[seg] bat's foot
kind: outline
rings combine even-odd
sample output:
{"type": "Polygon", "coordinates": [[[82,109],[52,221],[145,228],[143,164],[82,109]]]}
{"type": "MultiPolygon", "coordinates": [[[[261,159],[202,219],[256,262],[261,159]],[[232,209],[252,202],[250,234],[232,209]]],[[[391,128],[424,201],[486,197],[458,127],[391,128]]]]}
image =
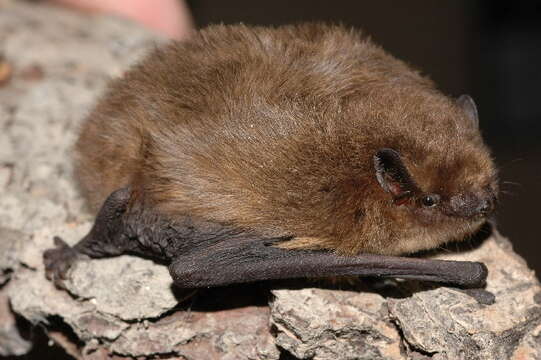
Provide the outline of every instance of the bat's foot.
{"type": "Polygon", "coordinates": [[[45,268],[45,276],[59,288],[65,289],[66,288],[64,283],[67,279],[69,275],[69,271],[73,264],[80,258],[80,254],[59,237],[55,235],[54,240],[55,248],[46,250],[43,255],[43,260],[45,268]]]}

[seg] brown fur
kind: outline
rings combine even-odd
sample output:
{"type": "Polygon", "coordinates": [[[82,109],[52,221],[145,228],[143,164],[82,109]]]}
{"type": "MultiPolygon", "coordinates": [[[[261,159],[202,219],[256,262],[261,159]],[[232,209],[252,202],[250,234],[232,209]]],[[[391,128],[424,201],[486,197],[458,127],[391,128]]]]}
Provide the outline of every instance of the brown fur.
{"type": "Polygon", "coordinates": [[[372,156],[381,148],[391,148],[399,152],[411,175],[425,193],[439,193],[444,200],[461,193],[496,190],[494,165],[479,133],[456,103],[436,90],[433,83],[388,54],[358,32],[338,26],[307,24],[274,28],[235,26],[213,26],[201,31],[185,44],[176,42],[155,51],[144,61],[113,83],[84,125],[76,148],[78,177],[88,201],[96,210],[110,192],[130,184],[135,194],[168,216],[189,215],[248,228],[267,234],[290,234],[297,237],[281,246],[293,248],[326,248],[349,254],[364,252],[395,254],[435,247],[449,240],[462,238],[476,229],[482,220],[443,215],[440,211],[421,209],[415,201],[398,207],[376,181],[372,156]]]}

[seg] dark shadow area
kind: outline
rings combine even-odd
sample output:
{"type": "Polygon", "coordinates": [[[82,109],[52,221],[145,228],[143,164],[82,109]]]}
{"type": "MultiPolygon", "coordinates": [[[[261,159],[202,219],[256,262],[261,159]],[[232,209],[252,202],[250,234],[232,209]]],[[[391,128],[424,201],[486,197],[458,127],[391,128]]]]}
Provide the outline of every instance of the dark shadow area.
{"type": "Polygon", "coordinates": [[[16,317],[17,327],[22,337],[32,342],[33,346],[29,353],[21,356],[14,356],[2,357],[2,359],[11,360],[38,359],[73,360],[74,358],[68,354],[66,352],[63,348],[54,342],[51,341],[45,332],[52,331],[61,331],[66,334],[70,334],[70,339],[77,341],[72,329],[60,320],[58,321],[52,318],[51,329],[46,329],[42,326],[34,326],[26,320],[19,316],[16,317]]]}
{"type": "Polygon", "coordinates": [[[272,288],[272,282],[254,282],[256,283],[240,284],[213,288],[197,289],[193,296],[185,299],[183,303],[179,304],[178,310],[193,311],[212,312],[245,307],[250,306],[267,306],[270,298],[270,291],[272,288]]]}
{"type": "MultiPolygon", "coordinates": [[[[52,343],[47,335],[45,327],[41,325],[36,326],[21,316],[17,315],[11,310],[15,320],[15,326],[21,338],[32,344],[32,347],[27,354],[20,356],[0,356],[0,359],[11,360],[36,359],[47,359],[70,360],[74,357],[69,356],[61,347],[54,343],[52,343]]],[[[5,272],[4,274],[8,274],[12,272],[11,268],[10,270],[5,272]]],[[[0,288],[4,290],[3,287],[4,283],[0,288]]],[[[69,333],[73,334],[70,328],[69,333]]]]}

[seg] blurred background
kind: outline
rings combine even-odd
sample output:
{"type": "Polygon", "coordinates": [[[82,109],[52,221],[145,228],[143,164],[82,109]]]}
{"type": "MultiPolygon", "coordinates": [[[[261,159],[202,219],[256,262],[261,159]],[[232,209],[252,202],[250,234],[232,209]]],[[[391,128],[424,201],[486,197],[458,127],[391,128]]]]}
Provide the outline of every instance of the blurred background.
{"type": "Polygon", "coordinates": [[[409,1],[341,1],[279,0],[269,1],[231,0],[227,1],[196,0],[187,2],[197,28],[214,23],[238,23],[265,25],[276,25],[309,20],[339,22],[361,28],[388,51],[418,69],[435,81],[444,93],[455,96],[465,93],[472,95],[478,105],[481,128],[485,139],[491,148],[501,171],[501,203],[497,217],[500,231],[512,240],[515,250],[525,258],[531,266],[541,275],[541,236],[536,225],[540,221],[541,187],[541,1],[531,1],[450,0],[442,1],[423,0],[409,1]]]}

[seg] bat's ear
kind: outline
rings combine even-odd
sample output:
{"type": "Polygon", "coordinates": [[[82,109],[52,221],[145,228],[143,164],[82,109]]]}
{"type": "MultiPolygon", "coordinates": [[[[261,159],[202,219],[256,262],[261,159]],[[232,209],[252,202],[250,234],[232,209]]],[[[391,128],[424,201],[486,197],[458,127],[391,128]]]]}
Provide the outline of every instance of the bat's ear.
{"type": "Polygon", "coordinates": [[[383,148],[378,150],[374,157],[374,166],[377,180],[383,189],[391,194],[396,204],[400,205],[406,202],[413,196],[417,189],[417,187],[415,183],[403,162],[398,152],[389,148],[383,148]]]}
{"type": "Polygon", "coordinates": [[[463,94],[457,98],[456,102],[459,107],[464,111],[471,123],[472,127],[476,129],[479,128],[479,119],[478,114],[477,107],[473,99],[467,94],[463,94]]]}

